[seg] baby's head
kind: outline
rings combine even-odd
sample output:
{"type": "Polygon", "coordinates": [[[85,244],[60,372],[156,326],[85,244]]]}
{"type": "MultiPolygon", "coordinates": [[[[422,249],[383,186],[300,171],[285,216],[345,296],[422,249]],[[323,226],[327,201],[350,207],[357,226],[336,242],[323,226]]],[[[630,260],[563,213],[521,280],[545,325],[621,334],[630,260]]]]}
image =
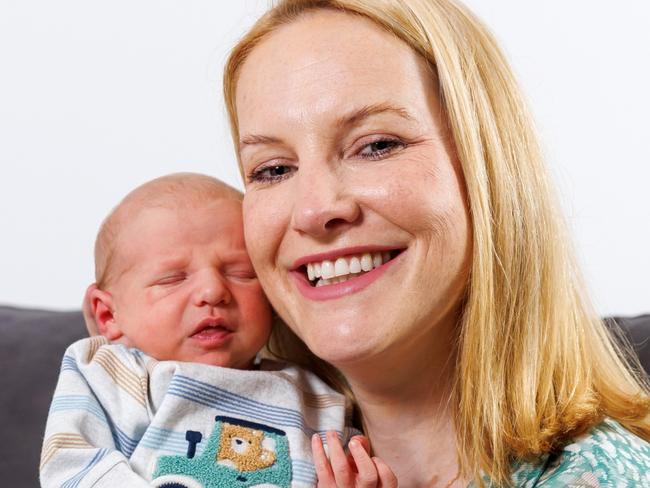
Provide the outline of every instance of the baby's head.
{"type": "Polygon", "coordinates": [[[255,356],[267,341],[271,326],[271,312],[246,251],[241,214],[241,193],[213,178],[199,174],[181,173],[162,177],[144,184],[128,194],[103,222],[95,244],[96,287],[91,287],[88,295],[91,311],[99,333],[112,341],[135,347],[160,360],[176,360],[202,363],[243,369],[250,367],[255,356]]]}

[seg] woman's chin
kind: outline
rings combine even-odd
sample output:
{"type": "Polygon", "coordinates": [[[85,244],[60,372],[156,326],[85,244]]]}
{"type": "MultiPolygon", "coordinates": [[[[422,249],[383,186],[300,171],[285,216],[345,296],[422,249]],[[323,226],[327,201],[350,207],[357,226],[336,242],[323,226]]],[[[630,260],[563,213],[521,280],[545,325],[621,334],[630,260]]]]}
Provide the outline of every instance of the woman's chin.
{"type": "Polygon", "coordinates": [[[331,364],[339,369],[344,369],[370,361],[377,356],[381,348],[378,344],[374,344],[367,338],[343,336],[345,337],[337,337],[333,334],[328,337],[324,337],[320,340],[310,341],[309,347],[312,352],[321,359],[331,364]]]}

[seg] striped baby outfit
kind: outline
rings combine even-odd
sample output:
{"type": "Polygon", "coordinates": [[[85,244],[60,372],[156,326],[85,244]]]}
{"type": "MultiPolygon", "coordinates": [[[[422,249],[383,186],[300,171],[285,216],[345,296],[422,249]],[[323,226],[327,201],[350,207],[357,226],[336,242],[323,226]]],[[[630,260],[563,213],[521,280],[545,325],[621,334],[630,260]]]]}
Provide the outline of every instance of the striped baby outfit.
{"type": "Polygon", "coordinates": [[[311,373],[297,367],[265,360],[257,370],[239,370],[201,364],[156,360],[135,349],[108,343],[102,336],[80,340],[69,347],[64,355],[60,375],[49,412],[41,456],[40,475],[42,487],[187,488],[311,487],[315,485],[316,477],[311,458],[310,437],[334,429],[345,443],[354,432],[347,428],[350,410],[344,396],[334,391],[311,373]]]}

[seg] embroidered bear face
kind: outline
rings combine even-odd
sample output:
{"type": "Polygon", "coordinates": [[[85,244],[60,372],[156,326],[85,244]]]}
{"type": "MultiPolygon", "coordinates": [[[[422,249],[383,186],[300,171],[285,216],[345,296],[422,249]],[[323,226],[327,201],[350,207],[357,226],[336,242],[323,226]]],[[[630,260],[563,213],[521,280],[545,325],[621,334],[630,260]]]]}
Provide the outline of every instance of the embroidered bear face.
{"type": "Polygon", "coordinates": [[[271,438],[265,436],[263,431],[253,429],[249,427],[224,423],[222,427],[220,442],[220,448],[217,454],[216,459],[217,463],[223,465],[228,466],[239,471],[256,471],[273,465],[276,459],[276,450],[275,441],[271,438]]]}

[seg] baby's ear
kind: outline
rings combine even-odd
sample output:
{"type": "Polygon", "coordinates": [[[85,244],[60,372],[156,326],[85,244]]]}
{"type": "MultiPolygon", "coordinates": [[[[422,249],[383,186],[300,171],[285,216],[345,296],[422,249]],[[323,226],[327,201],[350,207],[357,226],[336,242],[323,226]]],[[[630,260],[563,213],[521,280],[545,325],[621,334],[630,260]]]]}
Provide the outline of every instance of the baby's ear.
{"type": "Polygon", "coordinates": [[[88,304],[83,308],[89,308],[90,312],[86,318],[86,325],[90,336],[99,334],[105,337],[110,341],[115,341],[121,338],[123,334],[120,327],[116,322],[114,316],[113,298],[109,292],[101,290],[95,285],[90,285],[86,293],[85,303],[88,304]]]}
{"type": "Polygon", "coordinates": [[[82,310],[83,316],[87,330],[90,336],[95,336],[99,335],[99,331],[97,323],[95,319],[94,313],[94,309],[92,304],[92,300],[93,292],[98,289],[97,283],[93,283],[87,287],[84,295],[82,305],[82,310]]]}

